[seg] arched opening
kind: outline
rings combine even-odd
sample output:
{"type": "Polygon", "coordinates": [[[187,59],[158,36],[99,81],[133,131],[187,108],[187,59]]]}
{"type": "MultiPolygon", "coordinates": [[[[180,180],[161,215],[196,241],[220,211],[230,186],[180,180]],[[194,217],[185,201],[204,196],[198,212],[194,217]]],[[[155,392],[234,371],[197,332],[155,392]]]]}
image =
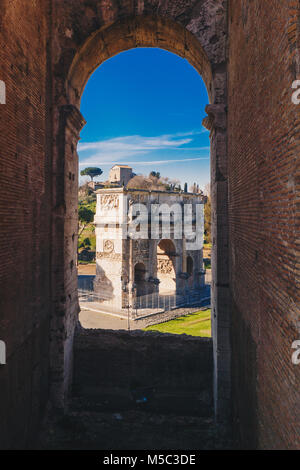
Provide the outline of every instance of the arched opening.
{"type": "MultiPolygon", "coordinates": [[[[78,170],[74,154],[79,137],[79,133],[85,122],[79,111],[81,96],[86,83],[94,70],[106,60],[125,50],[142,47],[157,47],[170,51],[187,60],[201,75],[206,85],[210,103],[206,110],[209,116],[205,118],[205,126],[211,131],[213,176],[213,209],[222,214],[222,218],[215,218],[213,222],[213,242],[219,244],[213,259],[215,270],[215,280],[212,284],[214,320],[213,327],[215,358],[215,390],[220,385],[221,395],[224,388],[218,381],[218,363],[225,363],[224,369],[229,370],[230,352],[227,347],[227,339],[220,335],[221,340],[217,341],[219,336],[218,311],[221,307],[229,327],[228,308],[229,302],[223,300],[229,296],[227,285],[228,283],[227,240],[226,236],[222,236],[220,227],[226,227],[227,207],[227,184],[226,169],[227,161],[226,144],[226,73],[220,68],[213,75],[209,60],[199,40],[185,28],[171,20],[154,16],[140,16],[122,20],[106,26],[93,33],[78,50],[69,69],[64,86],[67,94],[58,99],[57,104],[62,106],[58,110],[60,120],[59,134],[65,136],[58,141],[58,152],[70,177],[70,181],[76,181],[78,170]],[[224,247],[223,257],[219,255],[224,247]]],[[[78,314],[75,269],[72,273],[72,282],[63,285],[57,292],[57,299],[70,299],[69,303],[63,307],[67,313],[60,319],[55,319],[53,329],[53,362],[54,370],[58,370],[58,364],[65,364],[59,370],[64,370],[64,376],[57,375],[57,382],[61,379],[59,386],[54,383],[54,401],[61,403],[70,384],[72,365],[72,349],[74,332],[78,314]],[[66,330],[64,346],[60,347],[61,335],[56,335],[56,331],[66,330]],[[57,360],[55,351],[59,351],[61,357],[57,360]]],[[[73,204],[76,197],[76,186],[68,183],[61,204],[66,203],[64,249],[64,257],[65,273],[73,265],[74,251],[74,235],[76,231],[77,217],[73,204]]],[[[132,286],[125,284],[120,287],[125,291],[129,291],[132,286]]],[[[225,388],[228,394],[229,387],[225,388]]]]}
{"type": "Polygon", "coordinates": [[[144,295],[147,293],[146,284],[146,268],[144,264],[145,263],[138,263],[135,265],[134,272],[134,286],[136,290],[136,296],[139,297],[144,295]]]}
{"type": "Polygon", "coordinates": [[[174,244],[172,240],[164,239],[158,243],[157,248],[157,276],[160,282],[159,286],[159,290],[160,294],[171,294],[176,292],[176,249],[174,244]]]}
{"type": "MultiPolygon", "coordinates": [[[[101,305],[101,310],[111,307],[114,314],[122,314],[119,309],[134,305],[137,309],[146,306],[148,310],[174,308],[178,299],[173,294],[187,295],[188,280],[186,275],[184,242],[177,257],[173,241],[164,240],[160,244],[153,257],[151,244],[135,242],[132,249],[125,240],[122,247],[118,238],[120,234],[113,201],[116,197],[118,207],[124,206],[121,188],[158,191],[157,202],[166,203],[160,218],[160,237],[162,237],[162,226],[164,217],[170,217],[171,230],[175,231],[174,210],[182,208],[187,200],[195,205],[195,194],[201,195],[200,186],[204,189],[209,180],[209,135],[203,128],[196,130],[205,114],[204,109],[208,99],[205,84],[193,67],[177,55],[158,48],[137,48],[121,53],[106,61],[93,73],[84,90],[81,102],[81,111],[88,121],[81,134],[81,141],[78,147],[80,169],[94,165],[98,167],[101,180],[95,183],[99,189],[92,195],[96,200],[97,214],[91,225],[95,225],[94,238],[90,244],[96,246],[95,298],[97,302],[105,295],[105,301],[101,305]],[[141,259],[147,267],[147,280],[141,279],[137,286],[133,265],[141,259]],[[157,293],[171,295],[167,300],[155,297],[157,293]],[[188,90],[181,87],[182,81],[190,84],[188,90]],[[107,289],[107,278],[111,281],[108,296],[107,289]],[[148,296],[136,302],[133,293],[137,297],[148,296]],[[142,186],[134,186],[136,178],[142,186]],[[199,158],[199,147],[204,149],[199,158]],[[178,97],[174,103],[174,92],[178,97]],[[194,175],[201,175],[198,181],[194,175]],[[182,155],[177,154],[182,147],[182,155]],[[114,160],[120,157],[120,163],[114,160]],[[168,134],[170,128],[174,133],[168,134]]],[[[151,205],[151,194],[138,194],[136,199],[133,193],[127,192],[128,203],[147,200],[151,205]]],[[[87,319],[86,309],[79,317],[87,319]]],[[[88,268],[79,264],[79,272],[88,268]]],[[[90,323],[85,321],[86,328],[90,323]]]]}
{"type": "Polygon", "coordinates": [[[79,106],[84,88],[89,78],[96,68],[103,62],[119,53],[130,49],[144,47],[157,47],[172,52],[185,59],[197,70],[202,77],[206,85],[210,101],[213,102],[215,98],[215,91],[213,85],[212,73],[211,66],[204,50],[199,42],[194,35],[178,24],[173,21],[150,15],[121,20],[113,24],[96,31],[84,44],[78,51],[73,60],[69,71],[67,80],[68,94],[70,101],[74,105],[79,106]]]}

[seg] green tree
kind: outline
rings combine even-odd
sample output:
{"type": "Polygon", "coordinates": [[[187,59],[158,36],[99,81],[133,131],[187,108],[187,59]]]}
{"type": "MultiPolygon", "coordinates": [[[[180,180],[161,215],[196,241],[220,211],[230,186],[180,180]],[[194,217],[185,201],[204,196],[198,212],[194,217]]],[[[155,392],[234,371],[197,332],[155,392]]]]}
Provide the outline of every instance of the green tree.
{"type": "Polygon", "coordinates": [[[78,218],[81,225],[81,229],[79,233],[79,238],[80,236],[88,224],[92,222],[94,218],[94,212],[90,209],[84,206],[80,206],[78,210],[78,218]]]}
{"type": "Polygon", "coordinates": [[[211,243],[211,201],[210,196],[207,196],[207,202],[205,203],[204,210],[204,234],[205,242],[207,243],[211,243]]]}
{"type": "Polygon", "coordinates": [[[90,177],[93,182],[93,178],[97,176],[100,176],[103,172],[100,168],[94,167],[89,167],[87,168],[86,168],[80,172],[81,176],[90,176],[90,177]]]}
{"type": "Polygon", "coordinates": [[[89,238],[85,238],[83,241],[83,243],[85,247],[89,247],[91,246],[91,242],[89,238]]]}
{"type": "Polygon", "coordinates": [[[151,177],[153,178],[157,178],[159,180],[161,176],[160,173],[161,172],[151,171],[149,175],[150,179],[151,177]]]}

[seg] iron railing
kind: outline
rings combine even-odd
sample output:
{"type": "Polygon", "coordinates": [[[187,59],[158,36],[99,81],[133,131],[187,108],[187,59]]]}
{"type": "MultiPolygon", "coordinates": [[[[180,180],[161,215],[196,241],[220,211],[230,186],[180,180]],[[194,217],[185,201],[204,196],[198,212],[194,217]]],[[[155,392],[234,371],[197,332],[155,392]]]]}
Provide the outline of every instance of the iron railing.
{"type": "Polygon", "coordinates": [[[146,316],[164,312],[183,307],[196,306],[200,306],[209,300],[208,293],[203,290],[187,289],[182,293],[178,294],[173,292],[155,293],[148,294],[134,298],[133,305],[131,305],[126,308],[121,308],[116,303],[118,299],[114,302],[114,299],[104,299],[102,294],[98,294],[91,290],[79,289],[78,291],[80,306],[85,309],[97,311],[126,318],[130,312],[130,318],[139,318],[146,316]]]}

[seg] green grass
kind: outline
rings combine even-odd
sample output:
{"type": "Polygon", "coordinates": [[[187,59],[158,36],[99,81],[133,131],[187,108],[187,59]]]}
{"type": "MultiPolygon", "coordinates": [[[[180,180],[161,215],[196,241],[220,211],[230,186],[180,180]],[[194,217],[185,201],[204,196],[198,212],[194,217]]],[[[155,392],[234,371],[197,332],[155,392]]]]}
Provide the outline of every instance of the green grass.
{"type": "Polygon", "coordinates": [[[205,270],[206,269],[211,269],[211,260],[209,258],[204,258],[203,260],[205,270]]]}
{"type": "MultiPolygon", "coordinates": [[[[84,240],[84,239],[89,238],[90,242],[90,249],[93,251],[97,250],[96,249],[96,244],[95,227],[93,221],[86,226],[86,227],[81,234],[78,240],[78,247],[81,247],[80,246],[84,240]]],[[[92,210],[92,211],[95,215],[96,209],[96,199],[95,201],[93,197],[88,197],[80,202],[79,203],[79,207],[84,206],[88,209],[92,210]]]]}
{"type": "Polygon", "coordinates": [[[165,323],[163,323],[145,328],[145,331],[156,331],[164,333],[179,334],[185,334],[193,336],[206,337],[211,337],[211,313],[210,309],[205,310],[189,314],[190,315],[183,316],[165,323]]]}
{"type": "Polygon", "coordinates": [[[89,238],[90,242],[90,249],[93,251],[97,250],[96,249],[96,239],[95,232],[94,232],[88,229],[90,228],[88,226],[82,233],[78,241],[78,246],[80,247],[83,242],[86,238],[89,238]]]}
{"type": "Polygon", "coordinates": [[[211,249],[212,247],[212,243],[207,243],[205,240],[204,242],[204,246],[203,244],[204,249],[211,249]]]}

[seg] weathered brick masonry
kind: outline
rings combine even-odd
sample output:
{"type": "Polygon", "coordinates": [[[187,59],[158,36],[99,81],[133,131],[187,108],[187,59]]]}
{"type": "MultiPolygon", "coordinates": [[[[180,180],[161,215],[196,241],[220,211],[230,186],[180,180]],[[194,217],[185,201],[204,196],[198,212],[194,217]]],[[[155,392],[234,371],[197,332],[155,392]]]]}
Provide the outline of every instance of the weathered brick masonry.
{"type": "Polygon", "coordinates": [[[299,336],[296,326],[299,319],[299,258],[299,232],[300,144],[299,140],[300,120],[300,107],[291,103],[293,81],[300,78],[299,47],[299,1],[232,1],[229,13],[229,94],[228,111],[229,121],[229,186],[230,246],[232,309],[232,335],[233,380],[235,417],[244,442],[266,448],[300,448],[300,369],[291,362],[291,345],[299,336]]]}
{"type": "Polygon", "coordinates": [[[128,48],[146,46],[165,48],[187,59],[203,75],[210,99],[206,124],[211,132],[211,155],[213,231],[213,319],[216,411],[219,418],[225,419],[233,398],[235,424],[244,447],[299,448],[299,367],[291,364],[291,343],[300,337],[296,325],[299,315],[299,177],[299,108],[291,103],[291,84],[299,75],[299,2],[288,0],[230,0],[228,12],[226,0],[128,0],[124,1],[68,0],[2,0],[0,15],[0,79],[7,84],[7,105],[0,105],[0,245],[0,339],[6,341],[8,353],[7,365],[0,368],[0,448],[28,446],[37,429],[49,396],[55,406],[63,407],[72,381],[73,359],[73,342],[78,310],[76,287],[77,203],[78,171],[76,145],[84,120],[79,111],[81,93],[91,73],[102,61],[128,48]]]}
{"type": "Polygon", "coordinates": [[[0,338],[7,343],[7,366],[0,366],[0,448],[12,446],[22,447],[28,445],[31,437],[38,426],[41,413],[45,406],[48,395],[50,300],[50,232],[51,212],[50,197],[51,193],[50,164],[47,151],[46,130],[48,117],[46,112],[47,62],[46,51],[48,32],[46,3],[42,1],[2,0],[0,15],[0,76],[6,85],[7,105],[0,105],[0,241],[1,258],[0,267],[0,338]]]}

